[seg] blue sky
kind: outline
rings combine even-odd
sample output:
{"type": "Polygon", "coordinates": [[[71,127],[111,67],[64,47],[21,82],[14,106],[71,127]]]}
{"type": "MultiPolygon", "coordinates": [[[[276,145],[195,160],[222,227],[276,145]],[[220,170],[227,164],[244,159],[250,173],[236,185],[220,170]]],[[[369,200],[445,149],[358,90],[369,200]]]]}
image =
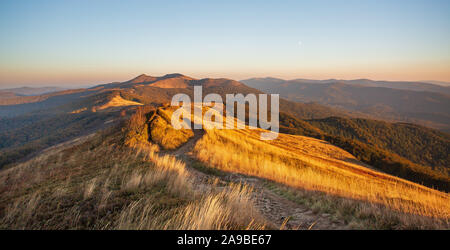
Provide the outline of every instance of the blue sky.
{"type": "Polygon", "coordinates": [[[139,74],[160,75],[177,72],[196,77],[226,77],[240,80],[251,77],[311,78],[320,79],[335,78],[346,79],[365,78],[395,80],[435,80],[450,81],[450,1],[391,0],[387,1],[168,1],[37,1],[9,1],[1,0],[0,8],[0,87],[15,85],[81,85],[126,80],[139,74]]]}

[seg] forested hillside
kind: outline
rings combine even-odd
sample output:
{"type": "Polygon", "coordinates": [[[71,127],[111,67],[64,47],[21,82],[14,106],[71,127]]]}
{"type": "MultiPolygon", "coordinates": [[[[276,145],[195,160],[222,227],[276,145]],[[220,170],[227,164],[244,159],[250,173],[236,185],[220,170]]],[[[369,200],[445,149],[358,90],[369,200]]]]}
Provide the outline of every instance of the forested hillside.
{"type": "MultiPolygon", "coordinates": [[[[352,130],[345,130],[346,124],[351,123],[352,120],[340,118],[330,118],[322,120],[303,120],[297,119],[290,115],[281,113],[280,116],[280,131],[284,133],[295,134],[309,136],[325,140],[353,154],[357,159],[374,167],[380,170],[406,179],[443,190],[450,191],[450,183],[448,163],[449,161],[450,144],[448,140],[448,135],[432,130],[424,128],[416,127],[415,133],[409,135],[408,140],[402,140],[398,136],[390,139],[389,134],[384,136],[377,137],[379,131],[389,131],[389,122],[384,128],[380,122],[368,120],[364,122],[369,124],[373,123],[378,125],[379,129],[367,129],[371,127],[357,126],[352,130]],[[437,160],[432,162],[439,165],[434,165],[420,164],[420,162],[427,162],[427,154],[434,154],[432,146],[441,152],[436,155],[437,160]],[[423,150],[422,156],[409,153],[408,146],[412,152],[415,151],[423,150]],[[423,140],[424,143],[417,145],[412,145],[410,141],[423,140]],[[331,120],[336,122],[332,124],[336,127],[327,127],[332,123],[326,123],[331,120]],[[438,145],[426,144],[432,141],[438,145]],[[414,158],[417,162],[410,160],[414,158]],[[372,139],[377,136],[376,140],[372,139]]],[[[393,125],[392,133],[403,135],[399,132],[402,128],[406,131],[410,126],[415,127],[415,126],[407,124],[398,124],[399,128],[393,125]]],[[[363,123],[364,119],[359,119],[359,122],[363,123]]]]}

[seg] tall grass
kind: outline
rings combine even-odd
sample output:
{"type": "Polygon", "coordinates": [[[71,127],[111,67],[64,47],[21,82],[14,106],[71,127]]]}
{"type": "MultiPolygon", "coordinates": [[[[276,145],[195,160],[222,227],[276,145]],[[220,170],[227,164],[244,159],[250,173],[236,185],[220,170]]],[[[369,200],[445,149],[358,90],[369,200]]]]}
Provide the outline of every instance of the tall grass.
{"type": "Polygon", "coordinates": [[[251,190],[247,186],[239,185],[231,185],[219,192],[211,191],[188,203],[187,206],[176,208],[172,210],[166,210],[161,213],[156,213],[157,209],[152,201],[147,198],[143,198],[130,204],[128,207],[121,212],[118,227],[120,229],[168,229],[177,230],[182,229],[186,230],[245,229],[264,229],[266,225],[263,219],[253,207],[253,203],[250,197],[251,190]]]}
{"type": "Polygon", "coordinates": [[[313,191],[319,191],[340,197],[348,198],[382,205],[393,211],[420,216],[431,217],[447,225],[450,217],[450,202],[449,195],[405,180],[371,170],[360,164],[348,153],[322,141],[299,136],[280,135],[276,141],[258,141],[260,130],[207,130],[206,135],[198,141],[194,149],[196,157],[203,162],[222,170],[260,177],[296,188],[313,191]]]}
{"type": "Polygon", "coordinates": [[[186,169],[185,163],[172,156],[158,153],[158,147],[148,142],[143,143],[135,142],[133,147],[122,146],[121,132],[113,131],[87,139],[80,144],[47,153],[17,166],[0,172],[0,228],[7,229],[195,229],[228,229],[263,228],[266,223],[255,210],[250,195],[251,190],[246,186],[220,187],[214,184],[195,185],[194,178],[186,169]],[[208,202],[213,202],[214,206],[208,206],[208,202]]]}

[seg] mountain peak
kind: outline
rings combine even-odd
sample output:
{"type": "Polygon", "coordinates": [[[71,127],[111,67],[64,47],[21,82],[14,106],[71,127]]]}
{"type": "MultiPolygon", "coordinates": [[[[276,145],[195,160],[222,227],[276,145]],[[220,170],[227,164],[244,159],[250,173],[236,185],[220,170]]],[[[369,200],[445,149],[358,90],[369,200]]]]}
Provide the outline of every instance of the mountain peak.
{"type": "Polygon", "coordinates": [[[197,79],[178,73],[170,73],[172,74],[167,74],[161,77],[158,78],[161,79],[173,79],[188,80],[188,81],[192,80],[196,80],[197,79]]]}
{"type": "Polygon", "coordinates": [[[127,82],[132,83],[141,83],[154,81],[158,78],[151,76],[149,76],[145,74],[142,74],[138,76],[127,82]]]}
{"type": "Polygon", "coordinates": [[[195,80],[195,79],[184,75],[179,73],[170,73],[172,74],[167,74],[163,76],[159,77],[150,76],[145,74],[142,74],[136,77],[131,80],[127,81],[127,83],[139,84],[142,83],[148,83],[166,79],[171,79],[178,78],[188,80],[195,80]]]}
{"type": "Polygon", "coordinates": [[[170,73],[172,74],[167,74],[162,77],[163,78],[175,78],[182,77],[186,77],[185,75],[178,73],[170,73]]]}

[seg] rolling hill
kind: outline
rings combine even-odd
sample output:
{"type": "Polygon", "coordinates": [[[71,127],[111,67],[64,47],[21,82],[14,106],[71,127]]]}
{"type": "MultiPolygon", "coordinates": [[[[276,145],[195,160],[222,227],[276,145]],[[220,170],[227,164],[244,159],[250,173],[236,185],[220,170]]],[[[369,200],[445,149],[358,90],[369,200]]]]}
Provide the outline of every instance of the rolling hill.
{"type": "Polygon", "coordinates": [[[351,153],[359,160],[378,170],[412,181],[448,192],[450,188],[449,159],[450,145],[447,134],[434,130],[410,124],[395,124],[379,121],[363,119],[352,119],[333,117],[317,120],[300,120],[288,114],[280,113],[280,131],[284,133],[307,136],[325,140],[351,153]]]}
{"type": "MultiPolygon", "coordinates": [[[[170,102],[172,96],[178,93],[185,93],[192,96],[194,86],[203,85],[203,94],[218,93],[224,100],[227,93],[264,93],[231,79],[197,79],[179,74],[169,74],[161,77],[142,75],[125,82],[105,84],[86,89],[69,90],[31,97],[22,103],[13,105],[0,105],[0,134],[2,141],[0,148],[0,166],[4,166],[52,145],[83,134],[80,128],[84,126],[90,131],[104,127],[108,121],[124,119],[137,106],[144,105],[155,108],[170,102]]],[[[361,161],[385,172],[442,190],[449,190],[448,173],[450,145],[448,135],[434,130],[410,124],[391,123],[353,117],[367,117],[357,112],[348,112],[338,108],[332,108],[315,103],[299,103],[280,99],[281,129],[285,133],[308,136],[325,140],[350,152],[361,161]]],[[[423,92],[411,91],[419,94],[423,92]]]]}
{"type": "MultiPolygon", "coordinates": [[[[167,120],[174,108],[166,107],[155,109],[149,106],[141,106],[125,123],[54,147],[33,158],[0,171],[0,228],[29,229],[269,229],[448,229],[450,210],[449,195],[372,169],[349,153],[325,141],[308,137],[282,134],[274,141],[260,141],[259,136],[264,130],[248,127],[242,130],[194,130],[189,137],[179,136],[183,131],[173,130],[166,139],[181,138],[181,143],[171,150],[161,148],[167,141],[156,139],[159,132],[173,129],[167,120]]],[[[198,117],[191,116],[191,121],[198,122],[198,117]]]]}
{"type": "MultiPolygon", "coordinates": [[[[235,81],[227,79],[195,79],[178,74],[169,74],[161,77],[151,77],[143,75],[122,83],[113,83],[101,85],[92,88],[67,90],[35,96],[19,96],[12,94],[12,98],[0,99],[0,168],[15,161],[33,154],[45,148],[83,134],[87,131],[91,131],[103,127],[106,122],[112,120],[120,120],[122,110],[126,110],[128,106],[138,106],[143,104],[155,107],[170,102],[172,96],[180,92],[192,95],[193,85],[203,85],[205,93],[219,93],[223,96],[228,93],[261,93],[235,81]]],[[[304,118],[324,118],[334,114],[341,114],[338,110],[327,108],[323,106],[314,104],[294,104],[283,100],[281,106],[304,118]]]]}

